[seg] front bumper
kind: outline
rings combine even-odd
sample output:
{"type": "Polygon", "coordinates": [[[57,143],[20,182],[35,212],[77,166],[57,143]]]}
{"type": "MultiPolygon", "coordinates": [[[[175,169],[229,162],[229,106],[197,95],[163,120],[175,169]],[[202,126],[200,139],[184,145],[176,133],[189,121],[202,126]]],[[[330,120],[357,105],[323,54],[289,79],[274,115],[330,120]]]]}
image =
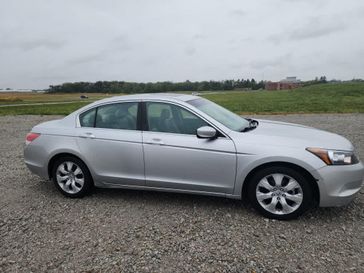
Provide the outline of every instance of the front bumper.
{"type": "Polygon", "coordinates": [[[318,181],[317,181],[320,193],[320,200],[319,207],[329,207],[342,206],[346,205],[353,200],[355,196],[360,190],[363,183],[364,171],[364,166],[362,162],[352,165],[346,165],[326,166],[316,170],[318,181]]]}

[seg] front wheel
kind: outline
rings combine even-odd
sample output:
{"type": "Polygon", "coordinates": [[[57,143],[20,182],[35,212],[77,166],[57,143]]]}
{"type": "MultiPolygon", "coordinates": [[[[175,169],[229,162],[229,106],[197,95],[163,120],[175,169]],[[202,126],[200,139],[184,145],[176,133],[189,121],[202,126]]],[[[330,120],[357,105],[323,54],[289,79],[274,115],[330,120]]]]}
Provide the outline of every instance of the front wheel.
{"type": "Polygon", "coordinates": [[[73,157],[63,157],[55,161],[53,166],[52,173],[53,182],[58,190],[64,195],[68,197],[82,197],[86,195],[91,189],[93,184],[92,179],[87,167],[82,161],[77,158],[73,157]]]}
{"type": "Polygon", "coordinates": [[[287,220],[296,218],[305,212],[310,206],[313,199],[313,195],[311,187],[305,177],[295,170],[287,167],[268,167],[255,174],[249,182],[248,195],[252,205],[257,210],[266,217],[281,220],[287,220]]]}

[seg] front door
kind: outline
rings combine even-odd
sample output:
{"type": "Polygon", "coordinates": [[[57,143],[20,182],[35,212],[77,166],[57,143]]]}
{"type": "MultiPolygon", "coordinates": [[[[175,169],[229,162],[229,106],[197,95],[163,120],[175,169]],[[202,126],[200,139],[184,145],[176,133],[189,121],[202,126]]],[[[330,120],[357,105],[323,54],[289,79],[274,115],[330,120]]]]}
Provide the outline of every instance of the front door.
{"type": "Polygon", "coordinates": [[[234,187],[236,171],[236,154],[235,147],[232,140],[222,135],[214,140],[197,138],[196,133],[197,128],[208,125],[204,120],[182,107],[174,104],[161,102],[146,102],[146,108],[147,120],[149,131],[143,131],[143,140],[145,167],[146,185],[152,187],[222,193],[232,193],[234,187]]]}

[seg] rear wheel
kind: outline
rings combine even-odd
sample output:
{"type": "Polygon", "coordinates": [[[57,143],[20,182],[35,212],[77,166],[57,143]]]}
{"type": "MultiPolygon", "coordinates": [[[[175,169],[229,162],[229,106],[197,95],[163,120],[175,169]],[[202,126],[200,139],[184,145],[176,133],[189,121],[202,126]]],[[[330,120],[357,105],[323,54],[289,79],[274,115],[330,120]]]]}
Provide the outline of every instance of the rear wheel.
{"type": "Polygon", "coordinates": [[[93,184],[91,176],[86,166],[82,161],[77,158],[73,157],[64,157],[57,159],[53,166],[52,173],[52,178],[55,185],[58,190],[63,194],[68,197],[82,197],[86,195],[91,189],[93,184]]]}
{"type": "Polygon", "coordinates": [[[282,220],[294,219],[304,213],[311,205],[313,198],[312,190],[308,182],[305,177],[295,170],[287,167],[269,167],[260,171],[254,175],[249,183],[248,192],[249,198],[253,206],[263,215],[267,217],[282,220]]]}

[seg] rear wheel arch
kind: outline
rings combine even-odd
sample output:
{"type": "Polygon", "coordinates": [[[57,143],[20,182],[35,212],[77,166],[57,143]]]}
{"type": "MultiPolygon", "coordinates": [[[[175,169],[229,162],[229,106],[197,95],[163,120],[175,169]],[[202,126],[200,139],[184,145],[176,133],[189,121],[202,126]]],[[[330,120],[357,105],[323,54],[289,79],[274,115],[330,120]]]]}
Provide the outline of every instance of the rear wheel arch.
{"type": "Polygon", "coordinates": [[[293,163],[286,162],[282,162],[276,161],[278,162],[273,162],[265,163],[256,167],[248,173],[244,180],[241,195],[243,200],[248,200],[247,196],[249,183],[254,176],[256,174],[260,171],[267,168],[272,167],[285,167],[290,168],[300,173],[305,177],[309,184],[312,190],[313,194],[313,198],[316,206],[319,204],[320,198],[320,194],[318,185],[316,180],[309,171],[302,167],[293,163]]]}
{"type": "MultiPolygon", "coordinates": [[[[54,164],[58,159],[65,157],[73,157],[81,161],[87,168],[90,174],[91,174],[91,173],[86,163],[79,157],[74,154],[70,153],[57,153],[59,154],[55,154],[49,161],[48,166],[48,176],[51,181],[52,179],[52,172],[54,164]]],[[[91,176],[92,179],[92,174],[91,176]]]]}

